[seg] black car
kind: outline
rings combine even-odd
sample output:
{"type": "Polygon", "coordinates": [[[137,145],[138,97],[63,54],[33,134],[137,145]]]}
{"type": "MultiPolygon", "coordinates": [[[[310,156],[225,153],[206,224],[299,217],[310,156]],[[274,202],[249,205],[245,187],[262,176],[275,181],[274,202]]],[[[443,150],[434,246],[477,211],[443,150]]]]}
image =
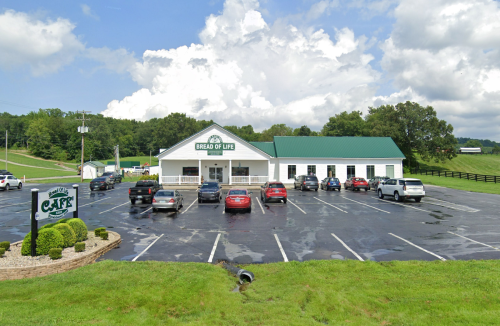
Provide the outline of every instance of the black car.
{"type": "Polygon", "coordinates": [[[321,181],[320,188],[327,191],[331,189],[333,190],[338,189],[340,192],[341,190],[341,184],[339,179],[334,177],[327,177],[321,181]]]}
{"type": "Polygon", "coordinates": [[[206,200],[214,200],[220,203],[220,202],[222,198],[221,194],[221,190],[222,186],[217,182],[204,182],[198,191],[198,203],[200,203],[206,200]]]}
{"type": "Polygon", "coordinates": [[[12,175],[12,173],[6,170],[0,170],[0,175],[12,175]]]}
{"type": "Polygon", "coordinates": [[[111,188],[114,188],[114,184],[113,180],[111,180],[109,176],[102,176],[92,180],[90,183],[90,189],[91,191],[98,190],[107,190],[111,188]]]}
{"type": "Polygon", "coordinates": [[[375,176],[375,177],[371,179],[368,181],[370,188],[375,190],[376,193],[378,189],[378,185],[383,181],[389,180],[390,178],[386,176],[375,176]]]}
{"type": "Polygon", "coordinates": [[[122,177],[120,173],[114,172],[106,172],[101,176],[109,176],[114,182],[115,183],[121,183],[122,181],[122,177]]]}
{"type": "Polygon", "coordinates": [[[301,176],[297,176],[294,182],[294,189],[300,188],[300,190],[304,190],[306,189],[318,191],[319,185],[319,184],[318,180],[316,176],[304,175],[299,175],[301,176]]]}

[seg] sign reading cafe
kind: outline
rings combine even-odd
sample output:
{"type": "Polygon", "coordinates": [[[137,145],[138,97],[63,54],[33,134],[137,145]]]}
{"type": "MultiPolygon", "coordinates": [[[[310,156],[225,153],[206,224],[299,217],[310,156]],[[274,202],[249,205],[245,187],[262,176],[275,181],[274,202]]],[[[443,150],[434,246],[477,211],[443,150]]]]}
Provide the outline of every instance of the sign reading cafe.
{"type": "Polygon", "coordinates": [[[67,213],[76,211],[76,189],[69,189],[62,187],[55,187],[50,189],[46,192],[38,194],[38,210],[37,214],[38,216],[37,220],[49,218],[60,218],[67,214],[67,213]]]}
{"type": "Polygon", "coordinates": [[[213,135],[208,138],[208,139],[207,143],[196,143],[195,146],[195,150],[205,150],[207,151],[207,155],[223,155],[223,151],[226,150],[235,150],[235,143],[225,143],[223,142],[221,137],[217,135],[213,135]]]}

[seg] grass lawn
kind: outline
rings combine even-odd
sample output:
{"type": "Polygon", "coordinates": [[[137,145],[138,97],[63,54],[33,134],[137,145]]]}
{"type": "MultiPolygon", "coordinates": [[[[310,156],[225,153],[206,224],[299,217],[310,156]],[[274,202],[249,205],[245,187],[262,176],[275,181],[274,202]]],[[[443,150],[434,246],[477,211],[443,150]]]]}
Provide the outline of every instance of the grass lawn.
{"type": "Polygon", "coordinates": [[[91,180],[90,179],[88,180],[84,179],[83,183],[81,183],[81,179],[80,177],[76,177],[74,178],[65,178],[55,179],[35,180],[29,180],[29,183],[38,184],[57,183],[80,184],[81,187],[83,185],[87,187],[91,180]]]}
{"type": "MultiPolygon", "coordinates": [[[[120,158],[120,162],[131,161],[139,161],[141,166],[145,164],[146,163],[150,164],[150,156],[135,156],[133,157],[122,157],[120,158]]],[[[151,156],[151,165],[154,166],[158,165],[158,158],[151,156]]],[[[99,160],[106,165],[108,161],[114,161],[114,158],[111,158],[107,160],[99,160]]]]}
{"type": "Polygon", "coordinates": [[[476,192],[496,194],[500,194],[500,183],[492,183],[478,182],[470,180],[447,177],[441,176],[442,177],[434,176],[429,176],[417,174],[404,174],[404,177],[411,178],[416,178],[421,179],[424,184],[435,185],[455,189],[476,192]]]}
{"type": "Polygon", "coordinates": [[[324,325],[500,325],[500,261],[446,261],[369,262],[331,260],[250,265],[243,267],[255,273],[255,281],[245,287],[244,291],[233,292],[237,279],[219,266],[202,263],[128,262],[104,261],[72,271],[40,278],[0,282],[0,319],[3,325],[166,325],[324,325]]]}
{"type": "MultiPolygon", "coordinates": [[[[55,162],[47,161],[42,159],[38,159],[27,157],[23,155],[18,154],[9,150],[8,154],[7,152],[9,162],[14,162],[33,166],[44,167],[63,170],[64,171],[61,167],[55,164],[55,162]]],[[[0,150],[0,158],[5,159],[5,150],[0,150]]],[[[74,168],[76,172],[76,166],[72,167],[74,168]]],[[[29,156],[29,153],[25,153],[28,154],[29,156]]],[[[1,162],[0,165],[2,164],[1,162]]],[[[10,165],[13,166],[15,165],[10,165]]]]}
{"type": "Polygon", "coordinates": [[[449,161],[436,163],[432,161],[430,162],[424,162],[417,157],[421,169],[436,170],[443,170],[472,173],[477,174],[496,175],[500,176],[500,155],[474,155],[458,154],[457,157],[449,161]]]}
{"type": "MultiPolygon", "coordinates": [[[[27,167],[9,164],[8,169],[12,174],[21,179],[22,179],[25,175],[27,179],[30,178],[54,177],[59,176],[69,176],[73,175],[76,176],[76,170],[73,172],[63,170],[59,170],[43,169],[27,167]]],[[[0,165],[1,167],[1,162],[0,165]]]]}

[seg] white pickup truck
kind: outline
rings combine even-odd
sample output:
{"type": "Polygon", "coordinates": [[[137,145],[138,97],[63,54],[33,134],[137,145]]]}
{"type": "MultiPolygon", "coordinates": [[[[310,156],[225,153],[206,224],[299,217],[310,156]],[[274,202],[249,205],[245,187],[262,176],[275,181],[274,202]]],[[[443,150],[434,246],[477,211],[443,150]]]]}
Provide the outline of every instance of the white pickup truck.
{"type": "Polygon", "coordinates": [[[420,179],[407,178],[394,178],[385,181],[381,181],[378,187],[377,193],[379,198],[382,199],[386,196],[392,196],[397,201],[403,202],[406,199],[413,199],[417,202],[420,202],[425,195],[425,189],[423,184],[420,179]]]}

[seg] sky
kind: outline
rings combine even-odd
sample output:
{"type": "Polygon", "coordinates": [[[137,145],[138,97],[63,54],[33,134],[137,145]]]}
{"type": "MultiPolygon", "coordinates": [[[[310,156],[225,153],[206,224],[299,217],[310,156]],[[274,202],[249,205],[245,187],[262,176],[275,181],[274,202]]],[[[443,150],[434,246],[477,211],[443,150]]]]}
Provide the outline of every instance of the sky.
{"type": "Polygon", "coordinates": [[[283,123],[295,128],[305,125],[318,132],[330,117],[341,112],[357,110],[366,115],[370,107],[410,101],[435,108],[438,117],[453,125],[455,136],[500,141],[500,6],[498,1],[490,0],[193,0],[184,1],[156,0],[133,1],[127,0],[74,1],[0,0],[0,111],[18,115],[45,108],[58,108],[64,111],[86,110],[114,118],[144,120],[179,112],[197,119],[213,120],[221,125],[252,126],[258,131],[283,123]]]}

